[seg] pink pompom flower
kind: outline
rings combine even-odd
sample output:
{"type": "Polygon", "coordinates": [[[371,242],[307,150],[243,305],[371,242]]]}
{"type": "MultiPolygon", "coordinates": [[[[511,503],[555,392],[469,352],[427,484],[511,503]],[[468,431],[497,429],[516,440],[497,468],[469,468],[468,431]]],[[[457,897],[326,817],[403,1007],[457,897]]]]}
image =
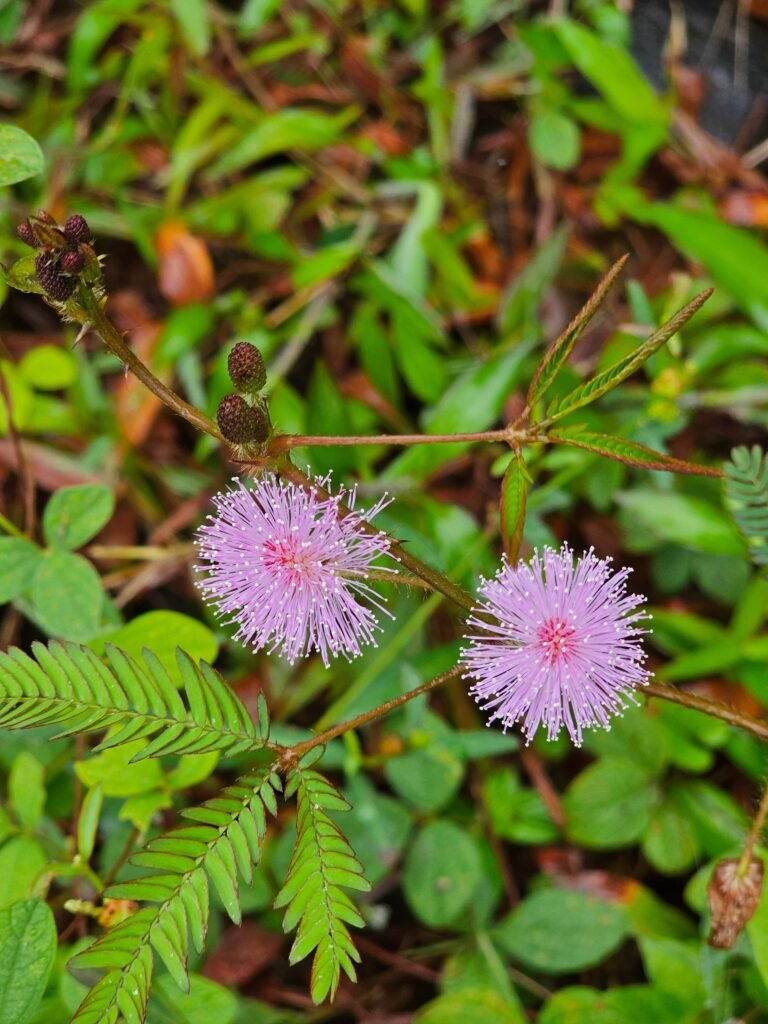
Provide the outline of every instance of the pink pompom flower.
{"type": "Polygon", "coordinates": [[[541,725],[551,741],[564,725],[576,745],[581,745],[583,729],[598,727],[609,728],[611,716],[620,715],[638,686],[647,684],[650,674],[643,666],[646,657],[640,638],[648,631],[637,625],[649,616],[638,609],[645,597],[625,592],[630,569],[612,570],[609,559],[598,559],[592,548],[577,560],[566,543],[559,552],[546,547],[541,556],[535,552],[530,564],[520,561],[515,567],[505,561],[493,580],[483,580],[478,590],[482,598],[468,621],[478,634],[464,637],[468,644],[462,651],[462,661],[474,683],[470,691],[482,708],[492,711],[488,724],[498,720],[505,730],[519,721],[528,743],[541,725]]]}
{"type": "MultiPolygon", "coordinates": [[[[385,534],[366,534],[359,529],[364,517],[369,521],[389,502],[385,497],[366,513],[353,512],[340,519],[339,505],[344,501],[354,509],[356,492],[342,489],[331,498],[280,480],[266,472],[248,488],[236,480],[237,486],[212,498],[217,510],[198,531],[197,542],[205,576],[197,582],[205,597],[216,606],[217,615],[239,626],[234,638],[257,651],[278,652],[292,662],[317,650],[327,668],[332,656],[359,657],[365,644],[375,644],[375,632],[381,628],[373,609],[388,614],[381,597],[365,582],[373,561],[388,552],[389,542],[385,534]]],[[[327,478],[317,483],[327,488],[327,478]]]]}

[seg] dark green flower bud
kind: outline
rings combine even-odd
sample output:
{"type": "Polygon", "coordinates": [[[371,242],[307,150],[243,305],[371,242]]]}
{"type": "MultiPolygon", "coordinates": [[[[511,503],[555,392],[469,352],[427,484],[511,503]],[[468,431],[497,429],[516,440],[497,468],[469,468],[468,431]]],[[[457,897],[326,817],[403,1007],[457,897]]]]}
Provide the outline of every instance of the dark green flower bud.
{"type": "Polygon", "coordinates": [[[63,302],[70,297],[75,287],[75,281],[71,278],[63,276],[59,268],[57,255],[45,252],[38,255],[35,259],[35,265],[38,281],[48,295],[56,301],[63,302]]]}
{"type": "Polygon", "coordinates": [[[68,241],[74,244],[83,243],[90,243],[93,236],[90,228],[85,218],[78,214],[72,214],[66,221],[64,227],[64,234],[68,241]]]}
{"type": "Polygon", "coordinates": [[[263,388],[266,382],[266,370],[263,358],[258,348],[247,342],[237,342],[228,356],[228,372],[233,385],[239,391],[247,393],[257,393],[263,388]]]}
{"type": "Polygon", "coordinates": [[[235,444],[259,443],[265,441],[269,435],[269,425],[263,409],[251,407],[241,395],[232,394],[224,397],[219,404],[216,417],[221,432],[225,439],[235,444]]]}

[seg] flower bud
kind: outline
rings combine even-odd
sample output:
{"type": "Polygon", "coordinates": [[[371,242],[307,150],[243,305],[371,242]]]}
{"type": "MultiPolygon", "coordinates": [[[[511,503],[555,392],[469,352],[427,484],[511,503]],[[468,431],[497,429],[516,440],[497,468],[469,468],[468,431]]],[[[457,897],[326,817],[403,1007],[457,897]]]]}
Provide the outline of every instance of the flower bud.
{"type": "Polygon", "coordinates": [[[764,870],[762,860],[752,857],[745,872],[741,871],[740,861],[736,859],[723,859],[718,862],[708,888],[708,900],[711,917],[711,931],[708,941],[712,947],[728,949],[734,946],[740,933],[756,911],[761,895],[764,870]]]}
{"type": "Polygon", "coordinates": [[[263,409],[251,407],[241,395],[232,394],[224,397],[219,404],[216,417],[221,432],[225,439],[235,444],[259,443],[265,441],[269,435],[269,425],[263,409]]]}
{"type": "Polygon", "coordinates": [[[66,221],[63,229],[65,236],[70,243],[77,244],[83,242],[90,243],[93,236],[90,228],[87,222],[83,216],[79,214],[72,214],[66,221]]]}
{"type": "Polygon", "coordinates": [[[80,251],[74,250],[65,252],[61,257],[60,262],[60,268],[63,273],[75,275],[79,274],[82,270],[85,264],[85,257],[80,251]]]}
{"type": "Polygon", "coordinates": [[[70,297],[75,287],[75,280],[61,275],[57,257],[50,253],[45,252],[39,254],[35,259],[35,265],[38,281],[48,295],[56,301],[63,302],[70,297]]]}
{"type": "Polygon", "coordinates": [[[17,235],[25,244],[33,248],[39,248],[39,243],[31,226],[29,221],[25,221],[17,226],[17,235]]]}
{"type": "Polygon", "coordinates": [[[239,391],[247,393],[257,393],[263,388],[266,382],[266,370],[263,358],[258,348],[250,343],[242,341],[235,344],[228,356],[228,372],[233,385],[239,391]]]}

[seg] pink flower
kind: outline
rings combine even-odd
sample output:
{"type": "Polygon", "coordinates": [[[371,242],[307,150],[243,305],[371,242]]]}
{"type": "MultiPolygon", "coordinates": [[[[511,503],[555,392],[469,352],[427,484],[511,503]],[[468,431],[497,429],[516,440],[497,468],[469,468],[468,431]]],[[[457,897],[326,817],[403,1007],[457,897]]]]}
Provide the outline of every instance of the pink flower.
{"type": "Polygon", "coordinates": [[[488,725],[499,719],[505,730],[520,720],[528,743],[542,725],[551,741],[565,725],[575,745],[581,745],[583,728],[610,727],[610,716],[621,714],[638,685],[645,685],[649,678],[640,638],[647,631],[635,625],[649,616],[637,609],[645,598],[625,592],[630,569],[612,572],[609,559],[597,559],[592,549],[576,560],[566,543],[559,552],[546,547],[541,557],[536,551],[530,565],[521,561],[514,568],[505,561],[493,580],[483,580],[479,592],[483,598],[468,621],[480,634],[464,637],[470,645],[462,650],[462,660],[475,683],[470,691],[484,709],[493,709],[488,725]]]}
{"type": "MultiPolygon", "coordinates": [[[[217,607],[217,614],[240,626],[234,638],[246,645],[284,655],[290,662],[317,650],[327,668],[331,656],[358,657],[364,644],[375,644],[374,634],[380,628],[373,610],[359,601],[361,597],[377,610],[386,612],[380,597],[365,581],[372,561],[387,552],[389,542],[384,534],[367,535],[360,530],[363,515],[358,512],[339,518],[339,506],[346,496],[348,507],[355,507],[355,491],[340,491],[335,497],[321,498],[317,492],[279,481],[273,474],[264,473],[249,490],[239,480],[236,488],[213,497],[218,512],[198,531],[197,542],[207,575],[198,582],[202,592],[217,607]]],[[[383,498],[366,515],[371,520],[388,502],[383,498]]],[[[327,480],[317,482],[327,488],[327,480]]]]}

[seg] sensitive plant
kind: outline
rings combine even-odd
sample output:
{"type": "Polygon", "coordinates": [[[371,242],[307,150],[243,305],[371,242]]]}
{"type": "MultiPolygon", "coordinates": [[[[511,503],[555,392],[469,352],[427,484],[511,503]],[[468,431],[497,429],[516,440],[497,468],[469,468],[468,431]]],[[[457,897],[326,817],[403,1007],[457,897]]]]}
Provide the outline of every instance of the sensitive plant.
{"type": "MultiPolygon", "coordinates": [[[[62,724],[62,735],[107,730],[97,750],[129,749],[133,762],[171,755],[250,754],[255,763],[219,794],[181,812],[188,824],[154,837],[131,860],[144,874],[104,888],[103,901],[128,901],[129,912],[75,959],[75,966],[104,971],[73,1017],[74,1022],[143,1021],[153,976],[153,951],[182,988],[187,988],[190,951],[204,948],[212,888],[233,922],[242,917],[238,878],[249,884],[262,856],[264,838],[282,800],[297,799],[297,837],[288,873],[274,905],[285,908],[284,928],[296,931],[290,962],[313,955],[312,998],[333,998],[343,973],[354,980],[359,957],[349,929],[365,922],[346,890],[365,891],[369,885],[336,817],[349,804],[313,765],[327,744],[469,671],[475,696],[507,727],[519,721],[530,739],[541,724],[553,739],[563,725],[577,744],[585,727],[609,725],[638,685],[657,697],[693,707],[764,736],[760,721],[660,682],[649,682],[643,663],[641,598],[626,593],[627,569],[615,572],[592,551],[576,561],[568,546],[515,564],[525,523],[528,482],[525,454],[531,445],[576,447],[640,468],[719,476],[720,470],[687,463],[633,442],[558,422],[626,380],[680,328],[708,296],[701,294],[649,338],[591,379],[545,405],[544,398],[624,262],[611,269],[590,302],[549,350],[533,376],[524,410],[515,422],[497,430],[462,434],[319,436],[284,434],[271,421],[261,358],[254,346],[237,345],[228,363],[233,392],[223,398],[215,422],[179,397],[138,359],[105,314],[98,259],[86,250],[80,271],[74,271],[71,220],[61,229],[41,214],[23,226],[20,237],[42,252],[18,262],[7,275],[10,285],[42,295],[60,314],[97,334],[158,398],[204,433],[230,446],[234,461],[257,477],[248,487],[241,483],[214,499],[218,511],[199,531],[202,591],[243,642],[297,659],[317,651],[326,666],[333,655],[354,655],[375,636],[374,609],[384,610],[383,587],[419,585],[447,597],[458,609],[469,641],[461,660],[428,682],[308,739],[292,743],[272,740],[267,702],[260,696],[255,718],[212,667],[179,651],[174,672],[149,650],[139,660],[117,647],[105,647],[103,658],[74,643],[35,644],[32,658],[15,649],[0,657],[0,723],[9,728],[62,724]],[[290,460],[291,449],[376,444],[437,444],[505,442],[511,453],[502,484],[500,522],[506,542],[505,560],[494,579],[481,583],[480,601],[370,522],[385,506],[382,498],[366,514],[354,511],[355,491],[329,494],[328,482],[307,475],[290,460]],[[40,255],[49,255],[41,276],[40,255]]],[[[748,506],[763,479],[756,466],[737,477],[741,504],[748,506]]],[[[762,820],[758,818],[744,850],[742,871],[754,863],[752,852],[762,820]]]]}

